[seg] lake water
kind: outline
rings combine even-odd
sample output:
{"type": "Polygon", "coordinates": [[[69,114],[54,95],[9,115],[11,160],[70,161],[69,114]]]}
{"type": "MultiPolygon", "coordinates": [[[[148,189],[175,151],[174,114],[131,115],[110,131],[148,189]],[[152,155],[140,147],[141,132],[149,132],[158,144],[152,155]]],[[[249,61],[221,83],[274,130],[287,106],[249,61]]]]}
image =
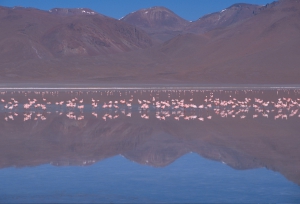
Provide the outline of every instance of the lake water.
{"type": "Polygon", "coordinates": [[[187,90],[143,90],[138,90],[31,90],[0,91],[0,203],[31,202],[73,202],[137,203],[170,202],[174,203],[211,202],[273,202],[300,203],[300,133],[300,89],[249,90],[205,90],[201,89],[187,90]]]}

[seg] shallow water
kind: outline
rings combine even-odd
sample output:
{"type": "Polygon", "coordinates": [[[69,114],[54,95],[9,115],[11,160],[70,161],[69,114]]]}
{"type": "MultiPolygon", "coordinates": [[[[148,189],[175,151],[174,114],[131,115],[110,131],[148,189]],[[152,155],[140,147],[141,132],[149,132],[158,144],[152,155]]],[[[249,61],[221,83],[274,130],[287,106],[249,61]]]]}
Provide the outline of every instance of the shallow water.
{"type": "Polygon", "coordinates": [[[0,180],[0,202],[157,202],[290,202],[298,203],[300,199],[300,149],[300,125],[300,89],[262,90],[242,90],[134,90],[52,91],[0,91],[0,180]]]}

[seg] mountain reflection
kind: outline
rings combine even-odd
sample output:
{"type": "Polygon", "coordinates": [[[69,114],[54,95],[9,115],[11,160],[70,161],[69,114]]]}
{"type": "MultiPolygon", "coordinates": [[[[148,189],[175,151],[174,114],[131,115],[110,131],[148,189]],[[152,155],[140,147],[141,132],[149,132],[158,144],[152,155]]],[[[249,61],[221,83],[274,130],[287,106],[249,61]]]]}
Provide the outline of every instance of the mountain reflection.
{"type": "Polygon", "coordinates": [[[186,153],[193,152],[210,159],[222,162],[236,169],[247,169],[265,167],[281,173],[290,180],[300,185],[300,159],[299,114],[300,94],[299,90],[234,90],[230,91],[214,90],[171,90],[167,91],[147,90],[137,91],[106,91],[26,92],[19,91],[11,92],[1,92],[0,117],[0,168],[15,166],[18,167],[39,165],[49,163],[59,166],[64,165],[88,165],[116,155],[122,155],[128,159],[141,164],[162,167],[171,163],[186,153]]]}

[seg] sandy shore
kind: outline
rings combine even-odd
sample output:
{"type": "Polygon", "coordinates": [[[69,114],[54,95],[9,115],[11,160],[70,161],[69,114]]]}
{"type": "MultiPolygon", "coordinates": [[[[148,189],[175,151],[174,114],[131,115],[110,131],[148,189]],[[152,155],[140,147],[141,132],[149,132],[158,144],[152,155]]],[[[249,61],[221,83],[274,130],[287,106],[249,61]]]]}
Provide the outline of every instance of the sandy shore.
{"type": "Polygon", "coordinates": [[[135,90],[144,89],[149,90],[153,89],[160,90],[170,90],[174,89],[189,90],[193,89],[197,90],[216,90],[223,89],[221,90],[230,89],[241,89],[245,90],[252,89],[263,89],[267,90],[272,89],[300,89],[300,84],[239,84],[107,84],[85,83],[2,83],[0,86],[0,90],[109,90],[107,89],[114,90],[135,90]]]}
{"type": "Polygon", "coordinates": [[[73,83],[75,84],[69,83],[31,83],[5,83],[0,85],[0,90],[106,90],[110,89],[119,90],[133,90],[145,89],[150,90],[148,89],[167,90],[178,89],[187,90],[194,89],[203,90],[230,89],[263,89],[267,90],[278,89],[300,89],[300,84],[283,85],[281,84],[266,84],[262,85],[248,84],[83,84],[73,83]]]}

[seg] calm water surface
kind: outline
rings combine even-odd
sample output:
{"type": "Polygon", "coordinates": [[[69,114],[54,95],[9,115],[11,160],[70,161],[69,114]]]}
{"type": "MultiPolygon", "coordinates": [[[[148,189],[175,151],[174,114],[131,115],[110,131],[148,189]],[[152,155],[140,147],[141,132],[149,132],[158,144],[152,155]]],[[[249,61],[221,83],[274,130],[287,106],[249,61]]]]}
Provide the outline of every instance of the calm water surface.
{"type": "Polygon", "coordinates": [[[57,91],[0,91],[0,203],[14,202],[138,202],[186,202],[273,202],[300,203],[300,134],[300,90],[129,90],[57,91]]]}

